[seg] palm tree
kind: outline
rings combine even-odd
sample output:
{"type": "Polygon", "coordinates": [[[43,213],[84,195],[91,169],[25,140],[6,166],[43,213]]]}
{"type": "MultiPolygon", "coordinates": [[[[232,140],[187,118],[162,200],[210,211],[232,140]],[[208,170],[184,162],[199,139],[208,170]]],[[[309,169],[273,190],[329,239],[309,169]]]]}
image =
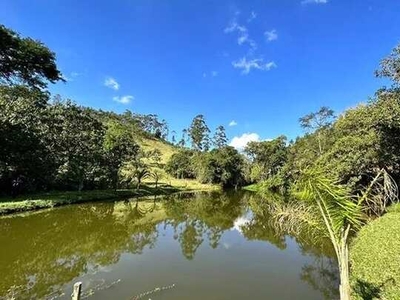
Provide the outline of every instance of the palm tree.
{"type": "Polygon", "coordinates": [[[349,300],[351,291],[349,280],[349,254],[348,243],[350,234],[358,231],[368,220],[371,212],[378,214],[384,212],[387,204],[397,200],[398,190],[396,183],[394,181],[384,169],[380,170],[365,190],[355,197],[347,187],[328,177],[320,171],[313,169],[309,169],[301,173],[300,179],[296,182],[295,191],[295,198],[306,201],[312,205],[305,206],[303,201],[292,204],[279,205],[275,204],[271,206],[275,213],[274,219],[280,228],[284,227],[288,231],[296,231],[302,225],[320,227],[319,223],[315,219],[314,211],[318,211],[323,223],[322,229],[324,233],[327,234],[334,248],[338,263],[340,275],[340,282],[339,291],[341,300],[349,300]]]}
{"type": "Polygon", "coordinates": [[[134,172],[134,177],[136,178],[137,184],[136,189],[139,191],[142,180],[146,178],[151,176],[151,174],[149,170],[145,168],[137,168],[134,172]]]}

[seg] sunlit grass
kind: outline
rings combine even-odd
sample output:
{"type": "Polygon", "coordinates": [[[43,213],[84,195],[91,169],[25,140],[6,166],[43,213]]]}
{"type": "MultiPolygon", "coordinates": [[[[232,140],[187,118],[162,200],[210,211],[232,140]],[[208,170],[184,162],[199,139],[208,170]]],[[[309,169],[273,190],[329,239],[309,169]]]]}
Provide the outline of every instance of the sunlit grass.
{"type": "Polygon", "coordinates": [[[351,281],[353,289],[353,299],[400,299],[400,205],[397,204],[390,208],[389,213],[377,219],[361,229],[356,238],[351,245],[350,250],[351,272],[351,281]]]}

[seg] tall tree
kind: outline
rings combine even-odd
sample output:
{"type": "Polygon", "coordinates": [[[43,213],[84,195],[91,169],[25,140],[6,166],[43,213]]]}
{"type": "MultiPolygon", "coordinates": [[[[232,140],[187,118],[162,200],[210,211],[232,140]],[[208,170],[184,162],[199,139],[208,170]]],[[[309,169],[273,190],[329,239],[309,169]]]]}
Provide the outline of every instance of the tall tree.
{"type": "Polygon", "coordinates": [[[320,155],[323,152],[322,131],[326,129],[331,126],[335,118],[333,110],[327,107],[322,106],[319,111],[312,113],[306,115],[300,118],[299,120],[301,127],[305,129],[309,133],[316,131],[317,132],[319,153],[320,155]]]}
{"type": "Polygon", "coordinates": [[[221,125],[217,127],[213,138],[213,143],[215,147],[219,149],[220,148],[225,147],[227,144],[227,139],[224,126],[221,125]]]}
{"type": "Polygon", "coordinates": [[[48,49],[44,44],[36,40],[29,38],[23,38],[18,34],[2,25],[0,25],[0,81],[9,84],[25,84],[37,88],[44,89],[47,85],[47,81],[54,83],[57,81],[64,81],[61,73],[56,66],[56,59],[55,54],[48,49]]]}
{"type": "Polygon", "coordinates": [[[120,124],[116,122],[109,122],[105,137],[104,146],[106,153],[106,163],[109,170],[111,174],[111,178],[114,188],[117,189],[119,181],[119,173],[121,168],[123,164],[129,161],[135,161],[137,155],[138,155],[140,148],[135,142],[131,132],[124,127],[120,124]]]}
{"type": "Polygon", "coordinates": [[[57,175],[58,181],[66,185],[71,184],[81,190],[84,186],[84,181],[93,181],[95,176],[95,172],[99,170],[103,152],[104,133],[105,129],[102,123],[92,111],[91,109],[75,105],[72,101],[68,100],[64,102],[56,102],[48,108],[50,120],[48,134],[52,136],[53,146],[52,151],[56,157],[58,166],[57,175]]]}
{"type": "Polygon", "coordinates": [[[207,144],[210,140],[207,140],[210,130],[207,125],[205,121],[205,119],[203,115],[197,115],[193,120],[189,129],[189,135],[191,139],[193,149],[201,151],[205,149],[203,148],[207,148],[207,144]]]}
{"type": "Polygon", "coordinates": [[[174,130],[172,130],[171,134],[172,134],[171,138],[172,144],[174,144],[175,146],[176,142],[176,131],[174,130]]]}

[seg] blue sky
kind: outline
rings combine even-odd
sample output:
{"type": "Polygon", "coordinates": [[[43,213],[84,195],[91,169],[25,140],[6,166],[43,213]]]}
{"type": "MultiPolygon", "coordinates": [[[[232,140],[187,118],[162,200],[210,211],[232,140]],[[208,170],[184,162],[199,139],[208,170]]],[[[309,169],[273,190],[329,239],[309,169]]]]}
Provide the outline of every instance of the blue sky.
{"type": "Polygon", "coordinates": [[[248,139],[265,139],[284,134],[291,138],[302,133],[297,118],[326,104],[338,112],[364,101],[386,82],[375,78],[373,73],[380,59],[388,54],[400,41],[400,0],[275,0],[234,1],[226,0],[120,0],[116,1],[102,0],[1,0],[0,22],[24,35],[41,40],[57,53],[57,63],[69,82],[52,86],[50,90],[84,105],[121,112],[127,109],[140,113],[155,113],[168,121],[170,128],[179,131],[188,126],[195,114],[204,114],[211,130],[221,124],[226,126],[229,139],[247,134],[244,138],[234,140],[239,144],[248,139]],[[232,120],[237,125],[229,126],[232,120]]]}

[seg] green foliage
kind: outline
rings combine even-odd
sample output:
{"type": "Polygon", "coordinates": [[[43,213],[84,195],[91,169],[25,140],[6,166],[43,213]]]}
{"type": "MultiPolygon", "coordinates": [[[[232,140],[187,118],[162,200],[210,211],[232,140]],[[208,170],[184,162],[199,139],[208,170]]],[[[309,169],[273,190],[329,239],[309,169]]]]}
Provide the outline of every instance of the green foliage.
{"type": "Polygon", "coordinates": [[[297,191],[295,195],[300,199],[316,204],[326,229],[326,233],[330,239],[335,250],[340,273],[340,299],[345,300],[350,299],[349,260],[348,240],[350,232],[359,230],[367,219],[366,211],[363,206],[368,206],[372,203],[375,205],[379,202],[383,208],[380,213],[385,212],[385,206],[388,202],[388,199],[397,199],[397,186],[393,180],[384,169],[380,170],[368,186],[357,196],[352,195],[349,188],[334,181],[323,173],[314,169],[308,169],[303,172],[296,184],[297,191]]]}
{"type": "Polygon", "coordinates": [[[353,291],[353,299],[400,299],[400,271],[399,267],[400,263],[400,214],[398,210],[394,210],[362,228],[352,243],[350,248],[351,274],[351,280],[353,291]]]}
{"type": "Polygon", "coordinates": [[[217,149],[214,149],[209,152],[199,152],[183,149],[173,155],[166,165],[166,171],[176,178],[195,178],[202,183],[219,184],[224,187],[238,187],[244,184],[245,180],[243,171],[245,162],[243,157],[235,148],[228,146],[217,149]]]}
{"type": "Polygon", "coordinates": [[[396,83],[400,83],[400,45],[399,45],[393,49],[390,55],[382,60],[380,64],[380,70],[377,71],[376,74],[379,77],[387,77],[394,81],[396,83]]]}
{"type": "Polygon", "coordinates": [[[213,139],[213,143],[216,149],[217,148],[222,148],[226,146],[227,144],[227,139],[225,131],[225,128],[221,125],[219,126],[218,126],[215,132],[213,139]]]}
{"type": "Polygon", "coordinates": [[[195,175],[192,164],[192,159],[194,155],[194,152],[190,150],[184,149],[183,149],[178,152],[173,154],[168,162],[167,161],[166,167],[166,171],[170,174],[176,178],[195,178],[195,175]]]}
{"type": "Polygon", "coordinates": [[[104,142],[104,146],[106,158],[106,165],[111,175],[113,187],[118,188],[119,179],[119,175],[120,169],[125,162],[136,159],[136,155],[138,154],[139,148],[135,141],[131,131],[130,131],[120,123],[110,122],[107,129],[105,136],[104,142]]]}
{"type": "Polygon", "coordinates": [[[192,144],[193,149],[198,150],[200,151],[205,150],[207,151],[210,147],[210,143],[209,136],[210,131],[205,121],[205,119],[203,115],[197,115],[193,120],[188,131],[192,144]]]}
{"type": "Polygon", "coordinates": [[[55,54],[52,52],[43,44],[30,38],[22,38],[15,32],[0,24],[0,81],[9,84],[25,84],[31,87],[40,88],[46,88],[47,84],[46,81],[53,83],[63,79],[61,73],[57,68],[55,60],[55,54]]]}
{"type": "Polygon", "coordinates": [[[237,187],[243,185],[244,182],[243,169],[244,160],[237,150],[227,145],[226,147],[215,149],[208,153],[197,154],[195,161],[196,178],[204,183],[211,183],[220,184],[224,187],[237,187]]]}
{"type": "Polygon", "coordinates": [[[252,163],[250,174],[250,179],[253,181],[258,181],[265,180],[279,173],[279,172],[284,165],[286,161],[287,157],[287,149],[286,142],[287,140],[285,136],[281,136],[271,141],[254,142],[250,142],[245,148],[245,152],[249,157],[251,159],[252,163]]]}

